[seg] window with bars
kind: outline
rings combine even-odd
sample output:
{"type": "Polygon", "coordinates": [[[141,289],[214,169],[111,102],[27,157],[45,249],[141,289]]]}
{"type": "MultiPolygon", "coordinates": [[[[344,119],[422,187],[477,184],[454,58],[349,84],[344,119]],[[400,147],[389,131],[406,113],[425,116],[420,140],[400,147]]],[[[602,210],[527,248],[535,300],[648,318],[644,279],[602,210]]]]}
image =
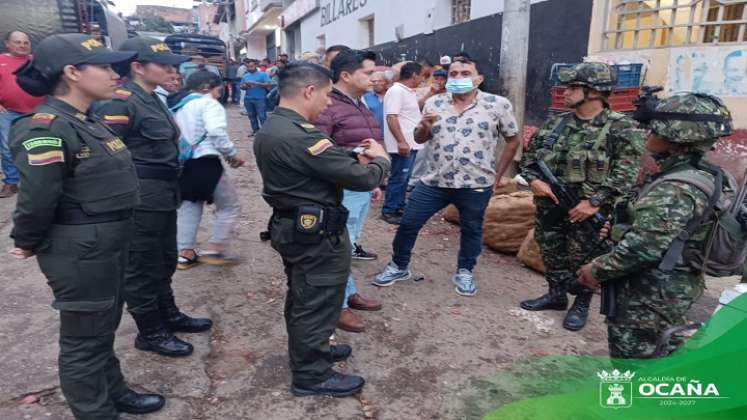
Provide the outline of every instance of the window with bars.
{"type": "Polygon", "coordinates": [[[458,24],[466,22],[470,20],[471,0],[452,0],[452,24],[458,24]]]}
{"type": "Polygon", "coordinates": [[[603,45],[604,49],[637,49],[684,45],[722,43],[735,43],[747,41],[747,0],[605,0],[606,29],[604,33],[603,45]]]}

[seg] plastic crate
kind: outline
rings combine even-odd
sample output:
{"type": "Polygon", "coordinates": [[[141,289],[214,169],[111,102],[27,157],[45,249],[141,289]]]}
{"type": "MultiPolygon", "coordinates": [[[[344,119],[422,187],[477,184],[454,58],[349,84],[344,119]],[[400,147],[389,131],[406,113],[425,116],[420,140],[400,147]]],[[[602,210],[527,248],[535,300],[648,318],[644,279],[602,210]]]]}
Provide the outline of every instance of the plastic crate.
{"type": "MultiPolygon", "coordinates": [[[[640,88],[636,87],[631,88],[614,89],[610,95],[609,100],[610,107],[613,111],[620,112],[631,112],[635,110],[634,100],[640,95],[640,88]]],[[[566,87],[564,86],[555,86],[551,88],[551,101],[550,110],[555,111],[567,111],[570,109],[565,106],[564,96],[563,93],[566,87]]]]}
{"type": "MultiPolygon", "coordinates": [[[[643,64],[624,64],[622,65],[614,65],[610,66],[617,72],[617,82],[615,86],[616,89],[638,87],[641,83],[641,79],[643,64]]],[[[550,81],[552,86],[557,86],[562,85],[559,78],[560,70],[574,66],[578,63],[554,63],[551,69],[550,81]]]]}
{"type": "Polygon", "coordinates": [[[617,79],[616,88],[626,88],[639,87],[641,84],[641,76],[643,64],[626,64],[624,65],[615,65],[611,66],[617,71],[617,79]]]}

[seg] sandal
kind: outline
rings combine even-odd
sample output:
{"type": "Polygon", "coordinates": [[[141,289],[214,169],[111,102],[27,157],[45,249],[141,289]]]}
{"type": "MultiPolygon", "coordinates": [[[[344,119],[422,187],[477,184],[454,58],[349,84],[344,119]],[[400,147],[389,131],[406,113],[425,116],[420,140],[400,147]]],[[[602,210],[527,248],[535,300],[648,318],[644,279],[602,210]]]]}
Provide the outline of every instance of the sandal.
{"type": "Polygon", "coordinates": [[[235,264],[238,262],[238,258],[235,256],[230,256],[222,252],[212,251],[208,251],[206,252],[201,252],[199,255],[200,261],[206,264],[211,265],[220,266],[224,265],[235,264]]]}
{"type": "Polygon", "coordinates": [[[176,269],[180,270],[187,270],[199,264],[197,253],[193,258],[182,256],[184,255],[179,255],[176,269]]]}

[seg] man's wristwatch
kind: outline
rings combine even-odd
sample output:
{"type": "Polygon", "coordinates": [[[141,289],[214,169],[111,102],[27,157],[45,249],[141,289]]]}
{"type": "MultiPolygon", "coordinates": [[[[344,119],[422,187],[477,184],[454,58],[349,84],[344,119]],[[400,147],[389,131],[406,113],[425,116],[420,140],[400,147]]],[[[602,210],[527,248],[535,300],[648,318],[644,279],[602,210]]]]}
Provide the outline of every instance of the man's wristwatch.
{"type": "Polygon", "coordinates": [[[602,196],[598,194],[593,194],[589,199],[590,204],[594,207],[601,207],[603,202],[603,198],[602,196]]]}

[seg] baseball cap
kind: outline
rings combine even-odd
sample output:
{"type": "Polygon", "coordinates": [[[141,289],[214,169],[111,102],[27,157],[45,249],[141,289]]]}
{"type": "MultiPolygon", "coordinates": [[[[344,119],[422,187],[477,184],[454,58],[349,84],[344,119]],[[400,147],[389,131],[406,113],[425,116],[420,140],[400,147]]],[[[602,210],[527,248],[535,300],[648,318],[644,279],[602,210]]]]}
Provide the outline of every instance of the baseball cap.
{"type": "Polygon", "coordinates": [[[448,71],[444,69],[440,69],[435,71],[434,71],[432,75],[434,77],[448,77],[448,71]]]}
{"type": "Polygon", "coordinates": [[[128,51],[137,53],[135,60],[141,62],[151,62],[161,64],[177,66],[182,63],[190,60],[190,57],[173,53],[166,43],[156,38],[150,37],[139,37],[128,38],[119,48],[120,51],[128,51]]]}

